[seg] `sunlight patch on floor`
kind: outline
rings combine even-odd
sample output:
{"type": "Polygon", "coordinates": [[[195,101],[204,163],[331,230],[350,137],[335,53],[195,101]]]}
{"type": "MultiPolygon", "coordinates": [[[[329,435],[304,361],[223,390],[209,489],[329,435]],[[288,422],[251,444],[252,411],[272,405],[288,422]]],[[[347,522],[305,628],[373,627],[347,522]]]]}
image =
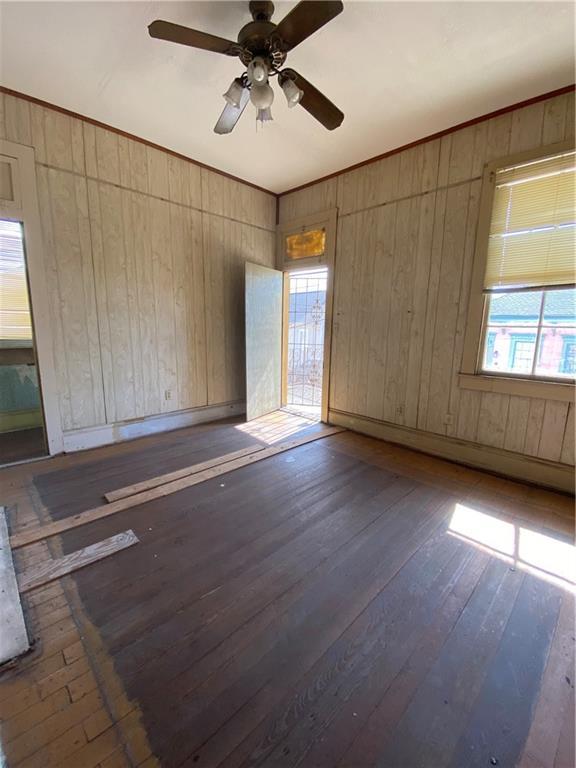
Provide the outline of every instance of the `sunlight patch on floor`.
{"type": "Polygon", "coordinates": [[[304,430],[314,425],[311,420],[301,416],[280,411],[275,412],[236,426],[236,429],[264,442],[269,445],[296,437],[300,433],[304,430]]]}
{"type": "Polygon", "coordinates": [[[516,567],[527,570],[544,579],[574,591],[573,587],[576,583],[576,547],[572,544],[540,531],[532,530],[462,504],[456,504],[448,529],[449,533],[477,546],[494,555],[502,558],[516,567]]]}

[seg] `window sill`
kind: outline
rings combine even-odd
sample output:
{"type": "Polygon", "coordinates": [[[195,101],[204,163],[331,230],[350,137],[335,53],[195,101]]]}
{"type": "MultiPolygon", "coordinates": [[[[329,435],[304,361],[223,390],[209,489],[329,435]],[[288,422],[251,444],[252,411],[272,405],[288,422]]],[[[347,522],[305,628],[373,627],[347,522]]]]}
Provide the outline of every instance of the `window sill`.
{"type": "Polygon", "coordinates": [[[535,398],[542,398],[551,400],[572,402],[574,400],[575,388],[574,384],[570,382],[555,382],[479,374],[459,373],[459,386],[464,389],[514,395],[535,398]]]}

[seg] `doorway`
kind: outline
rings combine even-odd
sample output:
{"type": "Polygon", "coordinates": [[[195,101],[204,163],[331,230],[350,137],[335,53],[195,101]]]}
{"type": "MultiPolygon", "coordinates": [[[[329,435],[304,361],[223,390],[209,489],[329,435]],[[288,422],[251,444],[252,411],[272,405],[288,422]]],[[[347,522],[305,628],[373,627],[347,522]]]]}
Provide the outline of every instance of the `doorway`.
{"type": "Polygon", "coordinates": [[[284,320],[285,334],[285,345],[283,383],[284,394],[283,403],[286,410],[316,421],[321,421],[322,411],[326,309],[328,278],[328,267],[324,267],[287,271],[285,279],[287,283],[284,320]]]}
{"type": "Polygon", "coordinates": [[[47,454],[45,430],[35,349],[32,317],[30,304],[22,222],[0,219],[0,465],[37,458],[47,454]]]}

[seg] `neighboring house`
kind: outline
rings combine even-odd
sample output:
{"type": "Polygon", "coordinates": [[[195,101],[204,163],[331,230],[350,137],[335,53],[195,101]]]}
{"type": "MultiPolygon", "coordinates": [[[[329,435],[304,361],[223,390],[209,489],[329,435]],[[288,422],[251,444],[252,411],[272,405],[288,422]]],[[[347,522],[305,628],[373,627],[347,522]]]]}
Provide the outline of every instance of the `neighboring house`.
{"type": "Polygon", "coordinates": [[[484,369],[506,371],[520,374],[531,372],[536,346],[539,350],[536,363],[536,374],[546,377],[547,373],[554,376],[563,375],[571,378],[576,375],[575,290],[556,290],[548,292],[543,310],[542,324],[539,339],[538,332],[542,292],[497,294],[491,300],[487,334],[484,369]]]}

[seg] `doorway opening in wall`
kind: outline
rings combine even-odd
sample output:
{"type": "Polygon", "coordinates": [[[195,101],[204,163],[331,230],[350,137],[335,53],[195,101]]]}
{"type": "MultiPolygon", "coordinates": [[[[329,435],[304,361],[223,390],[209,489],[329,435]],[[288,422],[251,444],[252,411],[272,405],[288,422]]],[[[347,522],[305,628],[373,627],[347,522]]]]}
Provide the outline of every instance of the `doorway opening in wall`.
{"type": "Polygon", "coordinates": [[[23,226],[21,222],[0,219],[0,465],[33,459],[47,454],[44,423],[34,341],[32,315],[30,305],[25,255],[23,226]]]}
{"type": "Polygon", "coordinates": [[[328,272],[327,266],[313,269],[297,270],[286,273],[285,334],[284,373],[283,380],[284,398],[284,409],[316,421],[321,421],[323,387],[325,327],[328,272]]]}

